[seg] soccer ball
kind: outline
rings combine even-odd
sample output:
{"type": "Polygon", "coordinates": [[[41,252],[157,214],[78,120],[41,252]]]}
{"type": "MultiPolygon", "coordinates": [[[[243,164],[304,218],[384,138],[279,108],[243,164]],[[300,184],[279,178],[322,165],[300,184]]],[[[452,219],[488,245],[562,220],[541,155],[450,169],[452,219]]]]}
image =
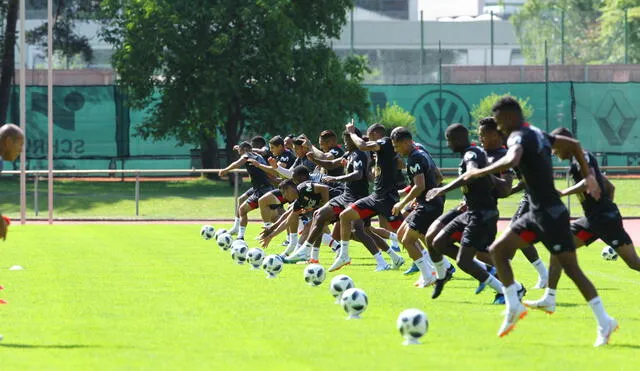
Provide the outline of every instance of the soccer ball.
{"type": "Polygon", "coordinates": [[[229,250],[230,247],[232,242],[232,236],[227,233],[222,233],[224,234],[220,234],[217,238],[217,243],[220,248],[225,251],[229,250]]]}
{"type": "Polygon", "coordinates": [[[248,251],[248,245],[245,240],[239,239],[237,239],[232,242],[231,247],[232,249],[237,246],[245,246],[247,249],[248,251]]]}
{"type": "Polygon", "coordinates": [[[419,339],[427,333],[428,329],[428,320],[425,313],[417,309],[408,309],[401,312],[397,320],[397,328],[405,340],[404,345],[416,344],[420,344],[419,339]]]}
{"type": "Polygon", "coordinates": [[[246,259],[248,248],[246,245],[241,244],[237,244],[231,248],[231,256],[234,261],[238,264],[243,264],[247,260],[246,259]]]}
{"type": "Polygon", "coordinates": [[[305,267],[303,275],[305,280],[309,285],[313,286],[317,286],[321,284],[324,280],[326,276],[325,269],[319,264],[310,264],[305,267]]]}
{"type": "Polygon", "coordinates": [[[329,289],[330,292],[336,300],[336,303],[339,304],[340,303],[340,299],[343,293],[347,290],[355,287],[353,280],[349,276],[343,275],[339,275],[334,277],[331,281],[329,289]]]}
{"type": "Polygon", "coordinates": [[[252,269],[259,269],[264,259],[264,252],[262,249],[258,248],[253,248],[249,250],[248,250],[246,258],[249,263],[252,267],[252,269]]]}
{"type": "Polygon", "coordinates": [[[214,236],[216,239],[217,240],[219,236],[223,234],[227,233],[229,232],[225,229],[220,229],[216,231],[215,232],[214,236]]]}
{"type": "Polygon", "coordinates": [[[360,314],[365,311],[368,305],[368,298],[366,294],[363,290],[356,288],[351,288],[344,292],[341,298],[341,304],[346,313],[349,315],[348,319],[360,319],[360,314]]]}
{"type": "Polygon", "coordinates": [[[268,274],[267,278],[275,278],[282,270],[284,262],[280,256],[275,254],[265,257],[262,263],[262,267],[268,274]]]}
{"type": "Polygon", "coordinates": [[[601,255],[603,259],[609,261],[613,261],[617,260],[618,256],[617,252],[611,247],[609,246],[605,246],[602,250],[601,255]]]}
{"type": "Polygon", "coordinates": [[[214,227],[210,225],[203,225],[201,229],[201,236],[204,240],[208,240],[214,237],[215,231],[214,227]]]}

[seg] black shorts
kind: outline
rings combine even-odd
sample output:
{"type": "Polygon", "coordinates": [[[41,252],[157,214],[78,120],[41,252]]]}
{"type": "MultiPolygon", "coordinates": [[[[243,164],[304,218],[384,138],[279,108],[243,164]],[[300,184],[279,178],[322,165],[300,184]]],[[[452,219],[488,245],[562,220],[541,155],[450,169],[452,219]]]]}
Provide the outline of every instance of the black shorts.
{"type": "Polygon", "coordinates": [[[397,193],[393,192],[390,192],[383,196],[375,194],[370,195],[364,198],[361,198],[351,205],[351,208],[357,211],[361,219],[365,220],[377,215],[381,216],[387,219],[392,228],[397,229],[402,222],[402,216],[400,215],[396,216],[392,215],[392,209],[395,203],[399,202],[399,197],[397,193]]]}
{"type": "Polygon", "coordinates": [[[551,254],[557,254],[563,252],[575,251],[576,248],[573,242],[573,236],[570,229],[569,214],[563,203],[554,206],[550,206],[537,210],[531,209],[517,220],[511,224],[510,229],[527,243],[533,244],[539,241],[542,242],[551,254]]]}
{"type": "Polygon", "coordinates": [[[464,212],[462,211],[457,207],[443,214],[436,219],[438,222],[445,226],[455,219],[457,217],[463,214],[464,212]]]}
{"type": "Polygon", "coordinates": [[[248,196],[248,197],[246,201],[252,210],[258,208],[259,204],[258,202],[259,198],[275,189],[274,188],[273,186],[263,186],[259,188],[252,188],[244,194],[249,194],[249,191],[254,190],[248,196]]]}
{"type": "Polygon", "coordinates": [[[356,201],[356,199],[343,193],[340,195],[329,200],[329,204],[332,208],[335,214],[336,218],[339,216],[342,211],[343,211],[356,201]]]}
{"type": "Polygon", "coordinates": [[[459,241],[462,247],[470,247],[474,248],[478,251],[484,252],[488,251],[488,248],[495,239],[497,232],[497,223],[499,216],[498,210],[468,210],[455,218],[443,228],[443,233],[447,234],[455,241],[459,241]]]}
{"type": "Polygon", "coordinates": [[[287,203],[282,193],[279,189],[275,189],[267,193],[273,195],[278,201],[278,203],[273,203],[268,205],[270,209],[274,210],[278,209],[283,208],[285,203],[287,203]]]}
{"type": "Polygon", "coordinates": [[[424,236],[430,226],[443,212],[443,204],[432,205],[428,203],[422,203],[417,203],[413,211],[406,217],[405,222],[409,227],[409,228],[418,232],[424,236]]]}
{"type": "Polygon", "coordinates": [[[587,246],[599,239],[603,241],[608,245],[615,249],[624,245],[632,245],[632,240],[624,228],[622,218],[618,210],[606,213],[601,213],[580,218],[571,224],[571,232],[587,246]]]}
{"type": "Polygon", "coordinates": [[[529,197],[527,193],[524,193],[521,198],[517,209],[511,220],[511,223],[513,223],[528,212],[530,207],[529,201],[529,197]]]}

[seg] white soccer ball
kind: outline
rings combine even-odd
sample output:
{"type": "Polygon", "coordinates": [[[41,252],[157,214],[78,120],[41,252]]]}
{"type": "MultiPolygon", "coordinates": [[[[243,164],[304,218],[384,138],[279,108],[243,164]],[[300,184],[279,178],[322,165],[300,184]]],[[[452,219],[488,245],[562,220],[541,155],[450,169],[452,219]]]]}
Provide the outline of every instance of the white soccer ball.
{"type": "Polygon", "coordinates": [[[603,259],[609,261],[613,261],[617,260],[618,256],[617,252],[610,246],[605,246],[602,250],[601,255],[603,259]]]}
{"type": "Polygon", "coordinates": [[[217,243],[220,248],[225,251],[229,250],[230,247],[232,243],[232,239],[231,235],[227,233],[222,233],[224,234],[220,234],[217,238],[217,243]]]}
{"type": "Polygon", "coordinates": [[[349,315],[348,319],[356,319],[360,318],[360,314],[364,312],[368,305],[368,298],[366,294],[363,290],[356,288],[351,288],[344,292],[341,298],[341,304],[346,313],[349,315]]]}
{"type": "Polygon", "coordinates": [[[253,248],[249,250],[248,250],[246,258],[250,265],[255,269],[256,269],[260,268],[265,256],[264,251],[260,248],[253,248]]]}
{"type": "Polygon", "coordinates": [[[262,265],[263,270],[268,273],[268,278],[275,278],[282,270],[284,262],[280,256],[273,254],[275,255],[270,255],[264,258],[262,265]]]}
{"type": "Polygon", "coordinates": [[[243,264],[246,260],[247,253],[248,249],[246,245],[240,244],[231,247],[231,256],[234,261],[238,264],[243,264]]]}
{"type": "Polygon", "coordinates": [[[219,236],[223,234],[228,233],[228,230],[224,229],[218,229],[217,231],[216,229],[214,236],[216,240],[217,240],[219,236]]]}
{"type": "Polygon", "coordinates": [[[331,281],[329,289],[330,292],[336,300],[338,304],[343,293],[347,290],[355,287],[353,280],[349,276],[345,275],[336,275],[331,281]]]}
{"type": "Polygon", "coordinates": [[[408,309],[401,312],[397,320],[397,328],[405,340],[404,345],[414,344],[419,344],[419,339],[427,333],[428,329],[428,319],[425,313],[417,309],[408,309]]]}
{"type": "Polygon", "coordinates": [[[247,249],[248,251],[248,245],[245,240],[239,239],[237,239],[232,242],[231,247],[232,249],[237,246],[245,246],[247,249]]]}
{"type": "Polygon", "coordinates": [[[201,229],[201,236],[204,240],[208,240],[214,237],[215,233],[215,229],[213,226],[209,225],[203,225],[201,229]]]}
{"type": "Polygon", "coordinates": [[[317,286],[321,284],[324,280],[326,276],[326,272],[323,266],[319,264],[309,264],[304,268],[303,276],[305,280],[309,285],[313,286],[317,286]]]}

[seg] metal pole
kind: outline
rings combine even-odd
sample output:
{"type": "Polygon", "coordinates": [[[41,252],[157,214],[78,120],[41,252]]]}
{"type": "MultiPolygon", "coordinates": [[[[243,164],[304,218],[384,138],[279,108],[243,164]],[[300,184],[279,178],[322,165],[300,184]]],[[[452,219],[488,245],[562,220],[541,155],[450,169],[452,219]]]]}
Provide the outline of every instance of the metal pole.
{"type": "Polygon", "coordinates": [[[135,213],[136,217],[139,216],[139,210],[140,190],[140,182],[139,171],[136,171],[135,193],[135,213]]]}
{"type": "Polygon", "coordinates": [[[421,10],[420,13],[420,38],[421,42],[420,51],[420,82],[424,84],[424,52],[425,54],[424,47],[424,27],[423,10],[421,10]]]}
{"type": "Polygon", "coordinates": [[[547,40],[545,40],[544,45],[544,51],[545,65],[544,69],[545,81],[545,119],[546,121],[545,126],[545,130],[549,133],[549,70],[547,40]]]}
{"type": "Polygon", "coordinates": [[[53,224],[53,35],[53,0],[48,0],[48,45],[47,43],[48,51],[48,198],[49,224],[53,224]]]}
{"type": "Polygon", "coordinates": [[[36,175],[34,181],[34,210],[35,216],[38,216],[39,210],[38,201],[39,203],[38,196],[38,190],[39,176],[36,175]]]}
{"type": "MultiPolygon", "coordinates": [[[[19,72],[20,78],[20,126],[23,131],[25,138],[25,143],[27,138],[26,125],[26,60],[25,21],[26,17],[25,12],[26,5],[25,4],[26,0],[20,0],[19,8],[20,18],[20,32],[19,36],[20,60],[20,68],[19,72]]],[[[26,145],[23,146],[20,156],[20,224],[26,224],[26,176],[25,172],[26,166],[26,145]]]]}
{"type": "Polygon", "coordinates": [[[352,7],[350,14],[350,50],[352,56],[354,53],[354,10],[352,7]]]}
{"type": "Polygon", "coordinates": [[[490,13],[491,18],[490,19],[490,50],[491,64],[493,67],[494,63],[494,13],[492,10],[490,13]]]}
{"type": "Polygon", "coordinates": [[[240,175],[238,172],[234,172],[234,201],[235,209],[237,212],[239,205],[238,206],[239,191],[239,179],[240,175]]]}
{"type": "Polygon", "coordinates": [[[564,65],[565,63],[565,11],[563,8],[561,15],[561,64],[564,65]]]}
{"type": "Polygon", "coordinates": [[[625,9],[624,14],[624,64],[628,64],[628,51],[629,47],[628,28],[628,9],[625,9]]]}
{"type": "Polygon", "coordinates": [[[443,147],[442,142],[444,138],[443,136],[442,113],[442,107],[443,103],[442,96],[442,55],[441,40],[439,40],[438,48],[439,52],[439,72],[438,76],[439,82],[439,97],[438,104],[439,114],[438,118],[439,124],[439,166],[442,167],[443,161],[443,147]]]}

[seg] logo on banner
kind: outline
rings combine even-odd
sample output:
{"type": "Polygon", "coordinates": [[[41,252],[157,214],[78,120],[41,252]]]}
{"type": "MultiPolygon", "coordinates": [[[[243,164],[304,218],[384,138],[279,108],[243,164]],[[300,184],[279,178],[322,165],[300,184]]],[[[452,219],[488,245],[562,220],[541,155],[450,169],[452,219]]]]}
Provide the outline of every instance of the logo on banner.
{"type": "Polygon", "coordinates": [[[438,151],[441,144],[444,151],[449,151],[446,145],[446,139],[443,133],[449,125],[455,123],[459,123],[468,127],[472,121],[469,106],[459,95],[451,91],[445,90],[433,90],[426,93],[419,98],[414,105],[411,111],[412,115],[416,118],[416,124],[419,142],[426,146],[432,151],[438,151]]]}
{"type": "Polygon", "coordinates": [[[607,92],[595,114],[596,121],[602,132],[610,145],[615,146],[620,146],[624,144],[628,137],[637,119],[636,113],[622,91],[616,90],[612,90],[607,92]]]}

